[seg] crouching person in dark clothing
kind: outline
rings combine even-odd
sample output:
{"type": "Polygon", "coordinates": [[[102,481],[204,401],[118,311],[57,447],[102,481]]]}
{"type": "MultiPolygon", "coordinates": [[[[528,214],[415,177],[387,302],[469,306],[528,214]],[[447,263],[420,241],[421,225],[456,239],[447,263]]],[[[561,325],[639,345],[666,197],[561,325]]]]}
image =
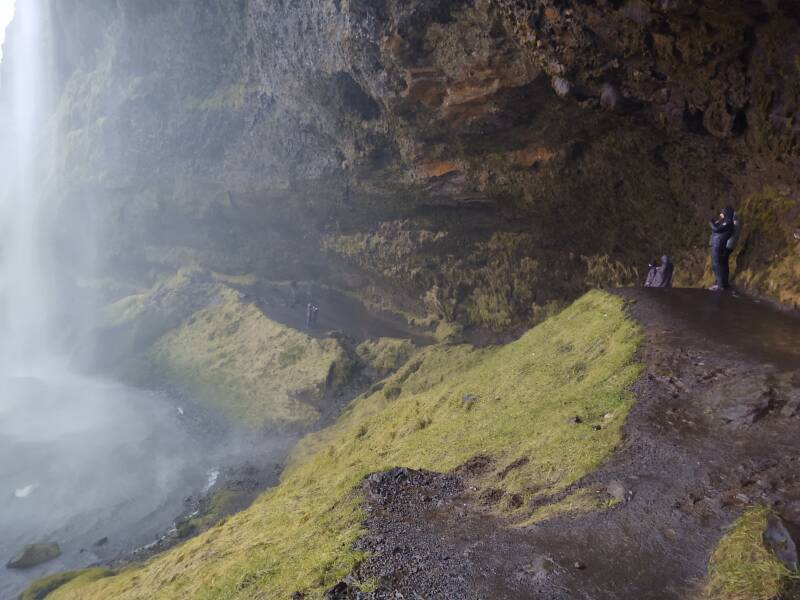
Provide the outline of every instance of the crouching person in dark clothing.
{"type": "Polygon", "coordinates": [[[661,256],[661,263],[659,264],[654,261],[649,264],[650,269],[646,280],[645,287],[652,287],[667,288],[672,286],[672,282],[674,267],[667,255],[661,256]]]}
{"type": "Polygon", "coordinates": [[[653,281],[655,277],[657,272],[658,263],[655,258],[648,263],[648,271],[644,285],[644,287],[653,287],[653,281]]]}
{"type": "Polygon", "coordinates": [[[723,209],[720,214],[718,220],[710,220],[709,223],[712,231],[709,243],[711,252],[712,270],[715,276],[716,281],[715,285],[710,288],[715,291],[721,291],[729,288],[729,283],[728,279],[729,271],[728,262],[730,254],[727,249],[727,244],[734,231],[734,212],[732,208],[728,206],[723,209]]]}

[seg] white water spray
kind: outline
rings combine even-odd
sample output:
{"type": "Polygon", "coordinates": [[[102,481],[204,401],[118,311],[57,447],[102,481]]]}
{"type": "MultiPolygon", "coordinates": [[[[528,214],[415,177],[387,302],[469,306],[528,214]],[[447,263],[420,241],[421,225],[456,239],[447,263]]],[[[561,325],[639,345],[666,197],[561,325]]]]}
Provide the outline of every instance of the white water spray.
{"type": "Polygon", "coordinates": [[[12,30],[6,43],[0,90],[5,100],[3,147],[0,156],[0,179],[4,183],[0,195],[0,371],[26,371],[42,364],[49,352],[47,325],[51,314],[50,305],[51,291],[48,287],[44,248],[41,192],[36,184],[40,181],[42,161],[40,138],[46,131],[44,115],[50,99],[45,55],[47,27],[51,21],[46,2],[27,0],[19,5],[12,30]]]}
{"type": "MultiPolygon", "coordinates": [[[[0,599],[13,597],[33,579],[56,571],[83,567],[104,558],[92,545],[100,538],[109,538],[102,550],[106,559],[150,542],[169,527],[183,509],[183,497],[203,488],[214,457],[196,445],[164,397],[72,372],[63,344],[65,324],[54,317],[59,308],[58,285],[52,285],[60,257],[52,256],[53,222],[51,168],[56,136],[52,130],[54,62],[48,54],[53,45],[51,12],[59,0],[22,0],[8,32],[0,75],[0,350],[0,599]],[[12,571],[4,566],[26,544],[54,541],[61,546],[62,556],[31,571],[12,571]]],[[[90,236],[86,231],[61,231],[61,235],[82,248],[90,236]]]]}

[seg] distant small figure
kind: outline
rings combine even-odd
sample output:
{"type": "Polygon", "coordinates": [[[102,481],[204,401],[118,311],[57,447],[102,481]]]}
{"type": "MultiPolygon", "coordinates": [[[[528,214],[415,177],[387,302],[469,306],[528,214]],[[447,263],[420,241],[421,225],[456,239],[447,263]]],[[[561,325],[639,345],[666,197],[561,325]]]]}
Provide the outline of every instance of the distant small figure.
{"type": "Polygon", "coordinates": [[[652,259],[648,264],[648,271],[644,285],[644,287],[653,287],[652,283],[655,277],[658,265],[657,259],[652,259]]]}
{"type": "Polygon", "coordinates": [[[672,282],[674,267],[667,255],[663,255],[659,264],[654,258],[648,265],[649,269],[645,285],[647,287],[668,288],[672,286],[672,282]]]}
{"type": "Polygon", "coordinates": [[[289,285],[289,296],[288,307],[293,308],[298,304],[299,293],[297,284],[293,279],[289,285]]]}
{"type": "Polygon", "coordinates": [[[318,317],[319,307],[315,303],[311,302],[307,304],[306,319],[306,329],[310,329],[316,325],[318,317]]]}
{"type": "Polygon", "coordinates": [[[720,212],[718,220],[710,219],[709,223],[712,231],[709,243],[711,252],[712,270],[715,276],[716,282],[710,289],[715,292],[729,289],[729,261],[730,253],[727,246],[735,232],[734,219],[734,211],[732,207],[727,206],[720,212]]]}

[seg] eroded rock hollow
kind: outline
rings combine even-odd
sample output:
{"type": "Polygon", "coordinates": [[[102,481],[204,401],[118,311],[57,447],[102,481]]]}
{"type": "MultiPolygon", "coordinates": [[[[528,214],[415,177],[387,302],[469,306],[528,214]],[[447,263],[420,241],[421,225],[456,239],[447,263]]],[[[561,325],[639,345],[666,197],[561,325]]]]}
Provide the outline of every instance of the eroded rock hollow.
{"type": "Polygon", "coordinates": [[[642,279],[649,259],[667,252],[674,257],[680,284],[706,283],[706,219],[727,203],[737,207],[748,226],[735,261],[734,282],[791,305],[800,299],[797,265],[800,74],[797,5],[791,2],[592,1],[455,1],[367,2],[359,0],[101,3],[72,0],[52,4],[57,28],[52,42],[61,80],[55,113],[58,223],[87,222],[100,236],[101,271],[143,279],[191,264],[233,275],[255,273],[260,279],[321,281],[388,308],[499,330],[536,320],[554,303],[573,298],[589,286],[629,284],[642,279]]]}

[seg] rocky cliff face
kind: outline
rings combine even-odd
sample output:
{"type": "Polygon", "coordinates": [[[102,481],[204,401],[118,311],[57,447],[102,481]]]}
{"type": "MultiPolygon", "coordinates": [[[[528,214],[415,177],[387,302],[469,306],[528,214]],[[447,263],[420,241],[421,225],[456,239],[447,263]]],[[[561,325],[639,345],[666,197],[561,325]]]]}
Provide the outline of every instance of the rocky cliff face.
{"type": "Polygon", "coordinates": [[[317,280],[354,292],[373,303],[414,314],[502,329],[537,319],[554,304],[592,286],[636,283],[649,258],[667,251],[675,257],[679,282],[698,285],[706,280],[706,219],[725,203],[740,206],[747,227],[736,260],[736,282],[790,304],[800,302],[800,176],[800,12],[794,2],[654,0],[435,0],[373,3],[365,0],[106,2],[74,0],[54,3],[63,90],[55,112],[59,221],[93,228],[99,237],[100,273],[125,273],[138,284],[187,265],[267,279],[317,280]]]}

